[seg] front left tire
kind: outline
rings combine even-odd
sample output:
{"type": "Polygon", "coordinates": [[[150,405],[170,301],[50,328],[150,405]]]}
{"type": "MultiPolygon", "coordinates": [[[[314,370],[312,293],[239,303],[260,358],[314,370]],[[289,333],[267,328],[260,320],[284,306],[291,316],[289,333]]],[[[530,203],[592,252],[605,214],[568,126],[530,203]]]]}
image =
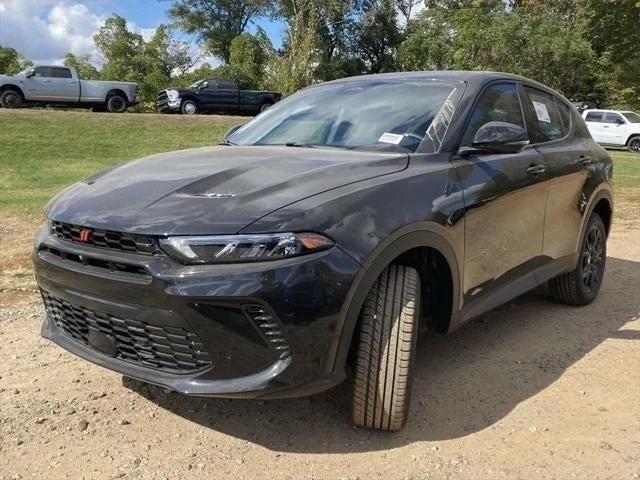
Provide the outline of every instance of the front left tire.
{"type": "Polygon", "coordinates": [[[371,289],[366,299],[361,313],[359,335],[357,343],[356,362],[353,383],[353,421],[357,425],[380,430],[397,431],[403,427],[408,418],[412,380],[412,365],[414,361],[417,339],[420,304],[420,280],[418,272],[409,266],[391,265],[384,270],[371,289]]]}
{"type": "Polygon", "coordinates": [[[21,108],[23,103],[22,99],[22,95],[17,91],[9,89],[4,92],[0,96],[0,105],[4,108],[11,109],[21,108]]]}
{"type": "Polygon", "coordinates": [[[629,139],[627,146],[630,152],[636,153],[640,154],[640,135],[636,135],[629,139]]]}
{"type": "Polygon", "coordinates": [[[194,115],[198,114],[199,109],[197,104],[195,101],[187,99],[182,102],[181,107],[181,113],[185,115],[194,115]]]}

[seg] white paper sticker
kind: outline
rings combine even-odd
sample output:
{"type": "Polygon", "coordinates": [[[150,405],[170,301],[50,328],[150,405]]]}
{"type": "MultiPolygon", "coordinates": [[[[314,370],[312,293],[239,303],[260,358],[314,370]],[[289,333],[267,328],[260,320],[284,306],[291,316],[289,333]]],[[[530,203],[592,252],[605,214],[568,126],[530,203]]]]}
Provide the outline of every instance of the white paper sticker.
{"type": "Polygon", "coordinates": [[[533,105],[538,119],[539,121],[547,123],[551,123],[551,119],[550,118],[549,113],[545,104],[533,101],[533,105]]]}
{"type": "Polygon", "coordinates": [[[391,144],[398,145],[403,141],[404,135],[395,134],[391,133],[384,133],[379,139],[378,141],[382,143],[387,143],[391,144]]]}

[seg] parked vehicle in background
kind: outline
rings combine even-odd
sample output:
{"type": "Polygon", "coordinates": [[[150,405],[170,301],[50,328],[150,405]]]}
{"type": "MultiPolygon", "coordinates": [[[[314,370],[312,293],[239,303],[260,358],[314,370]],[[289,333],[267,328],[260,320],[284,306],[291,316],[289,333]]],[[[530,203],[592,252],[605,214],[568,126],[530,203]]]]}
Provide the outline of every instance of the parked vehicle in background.
{"type": "Polygon", "coordinates": [[[255,115],[269,108],[283,97],[280,93],[268,91],[240,90],[234,81],[215,79],[204,79],[195,83],[188,88],[172,88],[161,91],[157,99],[157,109],[161,112],[177,112],[189,115],[201,113],[217,112],[231,115],[242,114],[255,115]]]}
{"type": "Polygon", "coordinates": [[[590,109],[594,109],[598,108],[598,105],[594,102],[588,101],[585,101],[581,102],[573,102],[573,104],[580,113],[581,113],[585,110],[590,109]]]}
{"type": "Polygon", "coordinates": [[[635,153],[640,153],[640,116],[638,113],[627,111],[593,109],[587,110],[582,113],[588,128],[595,141],[602,145],[620,147],[626,147],[631,151],[635,153]]]}
{"type": "Polygon", "coordinates": [[[255,398],[283,398],[315,394],[339,384],[353,371],[353,416],[355,424],[385,430],[400,430],[407,419],[419,331],[452,332],[470,320],[546,282],[555,300],[572,305],[587,305],[598,296],[605,270],[607,237],[612,220],[611,157],[593,141],[579,113],[565,98],[543,85],[518,76],[486,72],[407,72],[351,78],[317,85],[294,94],[231,133],[217,146],[156,155],[98,174],[65,190],[47,205],[47,224],[36,237],[33,260],[46,311],[42,334],[72,353],[128,376],[192,395],[255,398]]]}
{"type": "Polygon", "coordinates": [[[87,80],[81,80],[74,68],[64,66],[48,65],[35,65],[13,76],[0,75],[0,105],[5,108],[17,108],[30,104],[50,104],[104,109],[113,113],[122,113],[130,106],[139,103],[140,97],[137,83],[87,80]]]}

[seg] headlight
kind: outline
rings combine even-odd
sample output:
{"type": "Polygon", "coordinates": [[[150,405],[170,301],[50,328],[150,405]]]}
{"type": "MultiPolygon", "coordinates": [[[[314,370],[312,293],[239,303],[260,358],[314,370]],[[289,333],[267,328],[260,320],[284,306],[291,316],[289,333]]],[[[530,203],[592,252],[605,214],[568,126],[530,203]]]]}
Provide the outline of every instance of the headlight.
{"type": "Polygon", "coordinates": [[[209,236],[194,236],[172,237],[159,240],[162,248],[182,262],[188,264],[225,263],[233,263],[275,260],[303,255],[328,249],[334,245],[333,241],[319,234],[313,233],[279,233],[275,234],[237,235],[209,236]]]}
{"type": "Polygon", "coordinates": [[[169,100],[177,100],[179,97],[179,92],[176,90],[167,90],[167,96],[169,100]]]}

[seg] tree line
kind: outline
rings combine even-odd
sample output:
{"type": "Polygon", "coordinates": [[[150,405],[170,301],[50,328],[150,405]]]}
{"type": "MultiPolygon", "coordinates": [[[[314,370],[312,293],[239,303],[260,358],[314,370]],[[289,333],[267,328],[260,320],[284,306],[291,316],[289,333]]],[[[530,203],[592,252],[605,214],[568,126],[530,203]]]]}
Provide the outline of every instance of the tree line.
{"type": "MultiPolygon", "coordinates": [[[[150,108],[158,91],[169,86],[187,85],[202,77],[232,78],[243,88],[260,88],[280,91],[286,95],[311,84],[354,75],[404,70],[491,70],[521,74],[557,89],[574,101],[590,100],[606,106],[640,109],[640,27],[640,2],[635,0],[174,0],[167,11],[172,24],[160,26],[149,40],[130,30],[125,19],[116,15],[109,17],[96,34],[94,40],[102,58],[100,70],[85,56],[65,55],[65,65],[76,67],[84,78],[111,79],[140,82],[144,104],[150,108]],[[251,25],[261,19],[277,19],[284,25],[282,45],[276,49],[262,28],[249,34],[251,25]],[[198,67],[200,50],[219,59],[220,65],[214,68],[207,63],[198,67]],[[176,37],[175,30],[194,35],[200,48],[196,49],[176,37]]],[[[0,47],[0,73],[22,68],[28,63],[16,52],[0,47]]]]}

